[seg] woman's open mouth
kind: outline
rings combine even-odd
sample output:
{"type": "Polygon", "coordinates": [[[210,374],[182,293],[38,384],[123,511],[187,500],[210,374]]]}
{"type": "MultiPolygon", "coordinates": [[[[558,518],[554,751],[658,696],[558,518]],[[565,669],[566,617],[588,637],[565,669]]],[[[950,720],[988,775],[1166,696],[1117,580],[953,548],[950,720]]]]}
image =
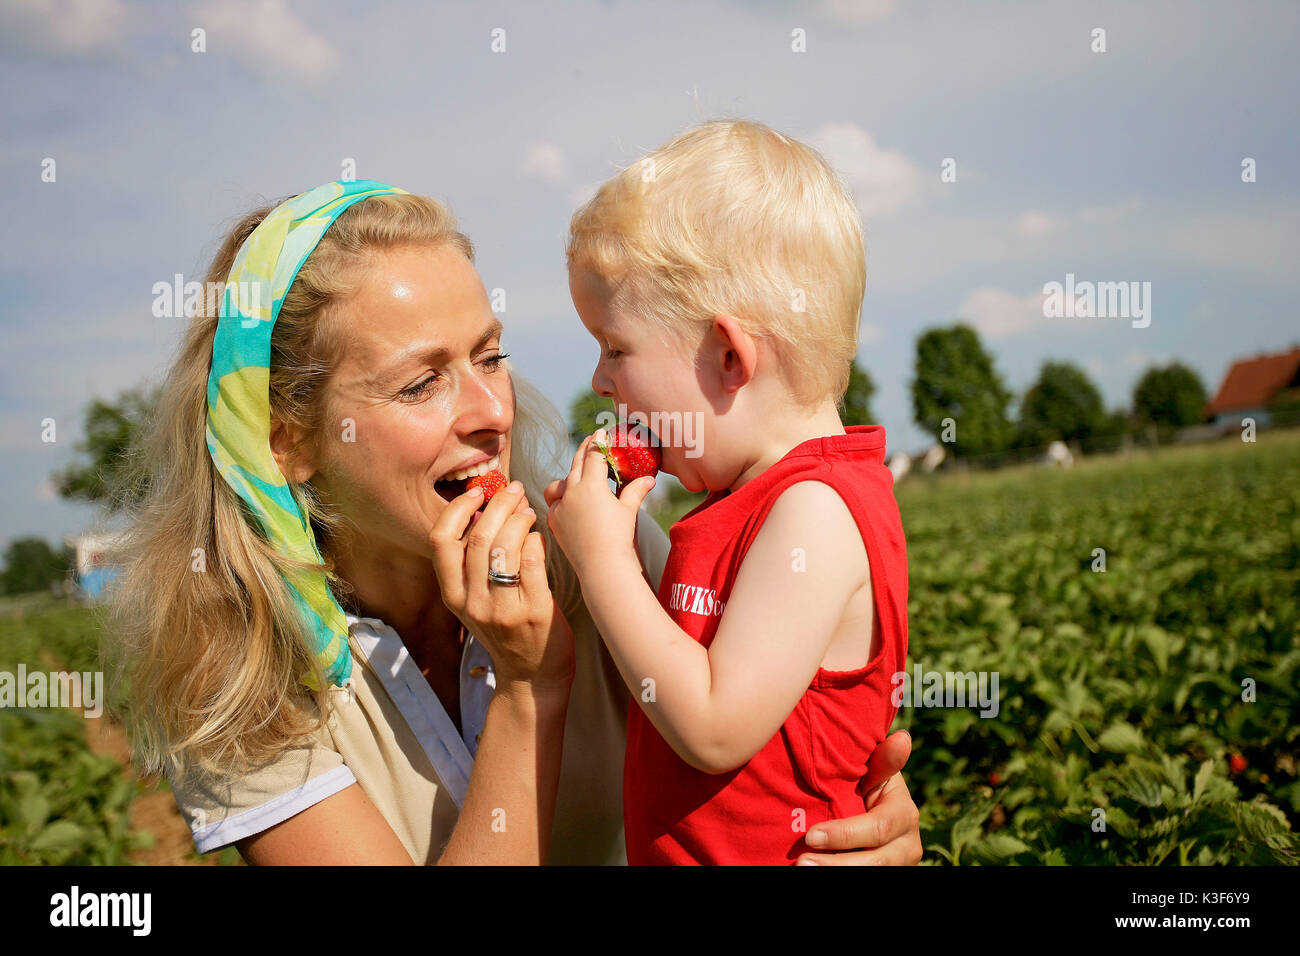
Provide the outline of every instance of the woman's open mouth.
{"type": "Polygon", "coordinates": [[[495,470],[500,470],[500,456],[498,455],[490,459],[470,468],[450,472],[434,482],[434,490],[443,500],[448,502],[465,493],[468,489],[468,483],[471,478],[483,475],[495,470]]]}

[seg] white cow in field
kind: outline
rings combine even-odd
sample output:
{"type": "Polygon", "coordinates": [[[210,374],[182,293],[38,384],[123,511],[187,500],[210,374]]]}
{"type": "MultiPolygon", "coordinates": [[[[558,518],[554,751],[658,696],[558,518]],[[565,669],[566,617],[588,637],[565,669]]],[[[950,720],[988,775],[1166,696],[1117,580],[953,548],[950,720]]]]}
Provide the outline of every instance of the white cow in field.
{"type": "Polygon", "coordinates": [[[1042,460],[1043,464],[1049,467],[1071,468],[1074,463],[1074,456],[1066,444],[1059,440],[1055,440],[1049,445],[1042,460]]]}
{"type": "Polygon", "coordinates": [[[904,452],[897,452],[888,460],[887,467],[893,475],[893,480],[896,485],[900,481],[907,475],[911,468],[912,460],[910,456],[904,452]]]}
{"type": "Polygon", "coordinates": [[[923,470],[927,473],[931,473],[937,469],[946,458],[946,450],[942,444],[934,444],[925,453],[922,459],[922,464],[923,470]]]}

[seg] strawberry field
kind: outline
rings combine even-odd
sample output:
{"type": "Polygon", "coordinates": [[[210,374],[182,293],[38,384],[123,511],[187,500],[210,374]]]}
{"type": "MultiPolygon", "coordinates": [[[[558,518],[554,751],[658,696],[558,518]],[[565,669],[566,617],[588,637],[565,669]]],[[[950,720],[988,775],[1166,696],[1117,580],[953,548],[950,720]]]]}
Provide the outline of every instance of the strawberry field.
{"type": "Polygon", "coordinates": [[[905,775],[921,810],[926,861],[951,863],[1144,864],[1297,863],[1300,792],[1296,771],[1300,718],[1300,433],[1262,434],[1258,443],[1230,442],[1085,462],[1069,472],[1034,469],[913,479],[896,489],[908,540],[911,592],[909,670],[998,673],[1000,700],[996,716],[980,717],[976,707],[903,707],[895,726],[909,728],[916,745],[905,775]]]}

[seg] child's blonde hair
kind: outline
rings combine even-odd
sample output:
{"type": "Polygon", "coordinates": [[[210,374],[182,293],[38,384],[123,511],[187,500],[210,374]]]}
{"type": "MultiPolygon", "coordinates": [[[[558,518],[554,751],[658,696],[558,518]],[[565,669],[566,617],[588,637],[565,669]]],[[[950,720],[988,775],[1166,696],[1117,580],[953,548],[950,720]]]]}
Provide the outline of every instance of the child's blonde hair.
{"type": "Polygon", "coordinates": [[[792,394],[802,405],[841,399],[848,385],[850,363],[857,350],[860,309],[865,285],[865,246],[858,212],[836,174],[817,151],[761,124],[744,121],[710,121],[686,131],[611,178],[572,218],[566,255],[570,268],[594,273],[612,285],[611,308],[657,324],[667,339],[693,349],[716,314],[733,314],[749,334],[771,339],[792,394]]]}

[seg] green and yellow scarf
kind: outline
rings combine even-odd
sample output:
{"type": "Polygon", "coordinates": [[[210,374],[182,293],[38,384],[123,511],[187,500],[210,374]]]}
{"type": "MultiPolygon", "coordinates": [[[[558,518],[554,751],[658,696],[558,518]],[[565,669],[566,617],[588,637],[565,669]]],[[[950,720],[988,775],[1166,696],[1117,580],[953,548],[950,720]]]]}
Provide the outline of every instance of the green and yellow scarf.
{"type": "MultiPolygon", "coordinates": [[[[331,224],[348,207],[373,196],[406,192],[398,188],[370,180],[327,183],[285,201],[265,218],[242,245],[232,265],[221,302],[208,387],[207,445],[216,467],[223,478],[253,510],[269,540],[287,557],[320,563],[321,559],[310,524],[302,513],[272,455],[270,447],[269,372],[272,331],[285,296],[300,269],[331,224]]],[[[323,571],[298,573],[286,578],[313,638],[313,650],[330,683],[342,686],[349,678],[352,665],[345,614],[330,591],[323,571]]],[[[303,682],[315,689],[310,673],[303,682]]]]}

